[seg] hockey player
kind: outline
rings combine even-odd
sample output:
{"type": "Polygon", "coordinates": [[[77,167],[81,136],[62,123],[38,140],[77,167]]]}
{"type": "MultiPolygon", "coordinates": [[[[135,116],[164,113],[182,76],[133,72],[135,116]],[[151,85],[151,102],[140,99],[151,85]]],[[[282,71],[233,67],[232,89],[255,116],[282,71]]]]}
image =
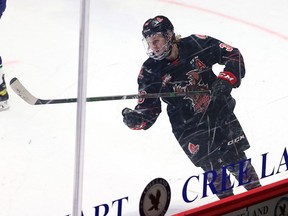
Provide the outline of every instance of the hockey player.
{"type": "MultiPolygon", "coordinates": [[[[5,81],[3,72],[2,71],[2,59],[0,55],[0,111],[3,110],[7,109],[8,107],[7,100],[8,102],[9,96],[7,90],[5,81]]],[[[2,15],[6,8],[6,0],[0,0],[0,19],[2,15]]]]}
{"type": "MultiPolygon", "coordinates": [[[[183,38],[175,34],[173,25],[166,16],[157,16],[146,21],[143,26],[142,34],[149,58],[144,62],[138,77],[139,94],[172,92],[205,91],[210,90],[211,94],[204,93],[192,94],[182,97],[161,98],[167,105],[167,111],[174,135],[182,148],[194,165],[201,168],[206,172],[212,171],[209,180],[217,189],[213,191],[220,199],[233,194],[230,178],[224,178],[228,185],[222,186],[222,167],[242,161],[246,162],[239,172],[240,165],[228,166],[228,170],[234,175],[239,182],[245,182],[244,187],[249,190],[260,186],[259,179],[253,166],[244,153],[250,146],[239,122],[234,114],[235,101],[230,94],[233,88],[239,87],[245,74],[245,68],[242,56],[238,49],[228,45],[214,38],[203,35],[193,35],[183,38]],[[224,70],[217,75],[211,70],[214,64],[223,65],[224,70]]],[[[139,99],[135,109],[125,108],[122,112],[124,123],[133,130],[147,129],[152,126],[161,112],[161,102],[159,98],[153,99],[139,99]]]]}

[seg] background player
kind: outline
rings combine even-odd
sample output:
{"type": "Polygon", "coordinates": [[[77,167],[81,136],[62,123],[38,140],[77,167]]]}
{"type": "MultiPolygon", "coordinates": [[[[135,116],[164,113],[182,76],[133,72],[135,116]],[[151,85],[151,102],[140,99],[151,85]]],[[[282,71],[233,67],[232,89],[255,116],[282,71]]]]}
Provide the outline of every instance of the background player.
{"type": "MultiPolygon", "coordinates": [[[[3,70],[2,59],[0,55],[0,111],[3,110],[7,109],[8,107],[7,100],[8,102],[9,96],[7,90],[7,89],[3,72],[1,71],[3,70]]],[[[2,15],[6,8],[6,0],[0,0],[0,17],[1,19],[2,15]]]]}

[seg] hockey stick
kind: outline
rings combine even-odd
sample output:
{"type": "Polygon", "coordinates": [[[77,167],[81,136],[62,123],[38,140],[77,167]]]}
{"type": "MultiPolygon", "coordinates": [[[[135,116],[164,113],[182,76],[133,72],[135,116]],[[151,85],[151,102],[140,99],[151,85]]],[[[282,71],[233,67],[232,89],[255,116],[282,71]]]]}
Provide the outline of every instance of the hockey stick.
{"type": "MultiPolygon", "coordinates": [[[[86,101],[89,102],[105,101],[114,100],[138,99],[150,98],[169,97],[181,97],[198,94],[210,94],[210,90],[205,90],[203,91],[199,91],[181,92],[159,93],[146,94],[142,95],[138,94],[126,95],[102,96],[96,97],[90,97],[86,98],[86,101]]],[[[10,82],[10,85],[14,92],[30,105],[42,105],[49,104],[70,103],[77,102],[77,98],[54,99],[41,99],[36,97],[29,92],[21,83],[17,78],[13,78],[10,82]]]]}

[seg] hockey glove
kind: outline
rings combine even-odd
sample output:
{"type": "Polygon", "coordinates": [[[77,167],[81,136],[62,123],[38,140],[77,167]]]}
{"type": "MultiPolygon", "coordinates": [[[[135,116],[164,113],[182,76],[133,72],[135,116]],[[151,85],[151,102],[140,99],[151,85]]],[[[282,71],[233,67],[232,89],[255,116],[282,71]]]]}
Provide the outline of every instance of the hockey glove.
{"type": "Polygon", "coordinates": [[[131,129],[135,130],[139,130],[144,129],[147,124],[147,123],[144,119],[144,115],[140,112],[133,110],[129,108],[124,108],[122,111],[123,118],[123,122],[131,129]]]}
{"type": "Polygon", "coordinates": [[[231,93],[233,86],[235,86],[236,85],[238,81],[236,76],[232,73],[227,71],[224,71],[219,74],[216,80],[212,85],[212,90],[214,95],[221,94],[228,95],[231,93]]]}
{"type": "Polygon", "coordinates": [[[218,97],[216,96],[225,95],[227,96],[230,95],[231,92],[233,87],[228,81],[217,78],[212,85],[212,92],[213,96],[218,97]]]}
{"type": "Polygon", "coordinates": [[[218,77],[214,82],[212,85],[212,96],[209,108],[210,113],[213,113],[216,122],[223,124],[219,122],[221,122],[231,114],[233,113],[236,103],[235,101],[230,94],[232,90],[233,86],[231,82],[230,81],[226,79],[222,79],[222,77],[218,77]],[[217,114],[217,115],[214,114],[218,113],[217,114]]]}

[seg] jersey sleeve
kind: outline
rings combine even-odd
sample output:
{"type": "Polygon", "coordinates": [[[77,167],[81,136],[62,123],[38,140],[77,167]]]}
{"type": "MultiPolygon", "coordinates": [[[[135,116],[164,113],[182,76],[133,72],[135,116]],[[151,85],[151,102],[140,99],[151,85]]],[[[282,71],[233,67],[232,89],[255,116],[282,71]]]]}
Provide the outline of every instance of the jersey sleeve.
{"type": "Polygon", "coordinates": [[[241,79],[244,78],[245,74],[245,66],[243,57],[241,53],[238,48],[233,47],[227,44],[220,41],[218,41],[219,50],[220,56],[219,56],[220,61],[217,63],[224,65],[225,65],[224,69],[222,74],[218,75],[221,77],[227,75],[228,79],[232,79],[231,83],[232,83],[234,87],[239,87],[241,83],[241,79]],[[232,76],[234,75],[235,77],[232,76]]]}
{"type": "MultiPolygon", "coordinates": [[[[139,99],[137,104],[135,108],[135,110],[140,111],[144,116],[144,120],[146,121],[146,125],[143,129],[145,130],[149,128],[154,124],[158,117],[161,112],[161,103],[160,98],[148,98],[144,99],[139,99]]],[[[141,94],[157,93],[161,91],[161,82],[157,81],[157,75],[152,73],[151,72],[145,65],[143,65],[139,74],[138,79],[138,93],[141,94]]]]}
{"type": "MultiPolygon", "coordinates": [[[[240,86],[241,82],[241,79],[244,78],[245,74],[245,67],[243,57],[239,50],[239,49],[236,48],[226,44],[222,42],[218,42],[220,49],[220,55],[221,59],[220,64],[224,64],[225,65],[224,70],[224,77],[227,74],[231,73],[235,76],[236,80],[232,80],[232,84],[236,87],[240,86]]],[[[223,74],[220,74],[221,77],[223,74]]]]}
{"type": "Polygon", "coordinates": [[[203,40],[203,36],[198,41],[203,44],[204,42],[204,47],[210,47],[210,52],[212,56],[212,63],[216,64],[217,63],[224,66],[223,72],[225,72],[219,75],[221,76],[225,75],[234,80],[230,83],[235,87],[238,87],[241,83],[241,79],[244,78],[245,74],[245,66],[243,57],[241,53],[238,48],[234,47],[223,42],[215,38],[207,36],[203,40]]]}

